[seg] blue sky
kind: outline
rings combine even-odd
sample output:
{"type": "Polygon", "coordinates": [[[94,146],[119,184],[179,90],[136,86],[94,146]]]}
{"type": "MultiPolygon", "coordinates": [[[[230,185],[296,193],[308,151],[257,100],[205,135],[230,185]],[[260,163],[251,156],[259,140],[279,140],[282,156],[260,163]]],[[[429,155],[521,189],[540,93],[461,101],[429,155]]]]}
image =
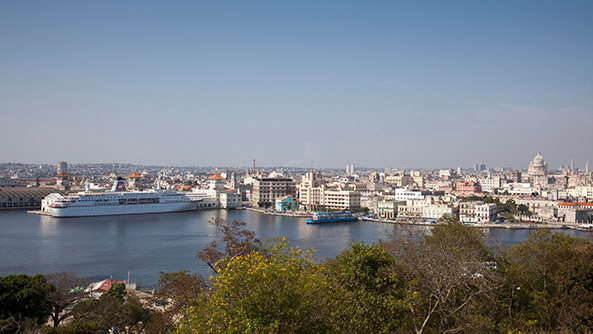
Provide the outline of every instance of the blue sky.
{"type": "Polygon", "coordinates": [[[263,166],[300,166],[341,167],[348,163],[372,167],[407,165],[414,168],[471,167],[476,162],[524,169],[539,150],[552,168],[568,164],[573,157],[580,168],[593,159],[592,139],[593,111],[593,2],[589,1],[297,1],[208,1],[0,1],[0,143],[0,161],[47,163],[63,160],[70,162],[121,162],[174,165],[247,166],[254,159],[263,166]]]}

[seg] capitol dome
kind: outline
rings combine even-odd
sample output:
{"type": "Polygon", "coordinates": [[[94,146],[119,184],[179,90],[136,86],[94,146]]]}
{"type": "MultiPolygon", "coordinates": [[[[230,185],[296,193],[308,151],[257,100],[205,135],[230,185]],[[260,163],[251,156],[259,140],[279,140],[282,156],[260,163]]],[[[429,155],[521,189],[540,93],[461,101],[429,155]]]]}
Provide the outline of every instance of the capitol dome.
{"type": "Polygon", "coordinates": [[[538,154],[534,157],[533,162],[533,167],[543,167],[545,166],[545,162],[544,159],[538,151],[538,154]]]}
{"type": "Polygon", "coordinates": [[[539,151],[538,153],[530,164],[528,170],[528,175],[533,176],[542,176],[546,174],[547,170],[547,165],[544,159],[541,155],[539,151]]]}

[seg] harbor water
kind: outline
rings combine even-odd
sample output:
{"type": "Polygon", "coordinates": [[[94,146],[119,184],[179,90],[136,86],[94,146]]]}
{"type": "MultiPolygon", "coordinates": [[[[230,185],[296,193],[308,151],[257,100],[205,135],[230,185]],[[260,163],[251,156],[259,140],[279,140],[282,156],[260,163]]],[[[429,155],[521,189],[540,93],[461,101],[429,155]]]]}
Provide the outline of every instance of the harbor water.
{"type": "MultiPolygon", "coordinates": [[[[412,231],[428,233],[430,227],[401,225],[365,221],[311,225],[306,224],[305,218],[274,216],[246,210],[210,210],[181,213],[145,215],[74,218],[56,218],[29,214],[23,211],[0,212],[0,275],[48,273],[66,271],[95,280],[111,278],[124,281],[130,271],[131,281],[144,288],[153,287],[158,280],[159,272],[171,272],[185,270],[205,276],[209,276],[208,267],[195,255],[212,241],[220,238],[219,231],[208,222],[214,218],[248,222],[247,229],[254,230],[259,240],[287,237],[292,246],[315,250],[318,261],[334,257],[347,248],[350,241],[376,243],[380,240],[389,240],[390,236],[412,231]]],[[[512,245],[525,240],[531,231],[526,229],[507,230],[491,228],[483,230],[489,242],[512,245]]],[[[589,237],[590,233],[563,229],[562,232],[581,237],[589,237]]]]}

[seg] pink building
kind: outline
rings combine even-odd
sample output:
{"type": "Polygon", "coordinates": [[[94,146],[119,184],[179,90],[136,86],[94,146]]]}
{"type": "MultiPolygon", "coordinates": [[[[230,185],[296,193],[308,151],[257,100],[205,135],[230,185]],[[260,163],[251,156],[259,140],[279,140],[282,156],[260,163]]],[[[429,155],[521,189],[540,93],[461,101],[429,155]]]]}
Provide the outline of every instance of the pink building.
{"type": "Polygon", "coordinates": [[[459,181],[457,184],[456,191],[458,196],[461,197],[467,197],[475,195],[482,195],[482,190],[481,186],[477,183],[473,181],[465,182],[467,181],[459,181]]]}

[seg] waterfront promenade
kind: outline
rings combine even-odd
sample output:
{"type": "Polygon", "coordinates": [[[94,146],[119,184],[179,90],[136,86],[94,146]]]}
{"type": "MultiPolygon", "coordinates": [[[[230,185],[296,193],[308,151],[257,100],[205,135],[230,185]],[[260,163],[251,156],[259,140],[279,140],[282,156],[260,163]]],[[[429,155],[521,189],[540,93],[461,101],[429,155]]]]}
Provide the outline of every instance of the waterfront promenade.
{"type": "MultiPolygon", "coordinates": [[[[505,223],[493,223],[484,223],[468,224],[467,226],[478,228],[491,228],[514,229],[536,229],[540,228],[555,229],[570,229],[584,231],[589,231],[593,232],[593,229],[582,229],[579,225],[554,222],[547,222],[543,223],[529,222],[505,223]]],[[[437,224],[436,222],[430,222],[419,220],[385,219],[365,217],[361,217],[360,220],[364,221],[391,224],[421,226],[433,226],[437,224]]],[[[268,215],[289,217],[310,218],[312,213],[298,212],[280,212],[268,209],[256,208],[246,208],[246,210],[268,215]]]]}

